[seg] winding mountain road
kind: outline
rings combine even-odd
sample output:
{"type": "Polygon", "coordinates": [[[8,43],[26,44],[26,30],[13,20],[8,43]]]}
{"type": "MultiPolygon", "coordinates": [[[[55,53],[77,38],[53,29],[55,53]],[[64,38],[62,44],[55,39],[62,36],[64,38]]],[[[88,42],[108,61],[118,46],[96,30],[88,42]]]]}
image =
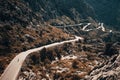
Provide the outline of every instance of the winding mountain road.
{"type": "Polygon", "coordinates": [[[28,50],[24,52],[22,52],[19,54],[13,59],[5,70],[3,74],[1,75],[0,80],[16,80],[17,77],[21,68],[23,63],[28,55],[34,52],[36,52],[42,50],[44,48],[48,48],[60,45],[65,43],[74,42],[80,40],[80,39],[83,40],[83,38],[81,37],[75,36],[75,39],[66,41],[58,42],[51,44],[47,45],[37,48],[28,50]]]}
{"type": "MultiPolygon", "coordinates": [[[[84,31],[88,31],[86,32],[93,30],[92,28],[88,29],[87,28],[93,23],[81,23],[79,24],[69,25],[59,26],[55,26],[59,28],[73,27],[78,26],[78,27],[84,24],[87,24],[84,26],[83,27],[81,30],[84,31]]],[[[99,23],[97,28],[94,29],[101,29],[104,33],[106,31],[104,25],[104,23],[99,23]]]]}
{"type": "Polygon", "coordinates": [[[80,26],[84,23],[80,23],[80,24],[69,25],[61,26],[55,26],[59,28],[64,27],[72,27],[76,26],[80,26]]]}
{"type": "Polygon", "coordinates": [[[87,25],[85,25],[82,29],[84,32],[86,28],[90,25],[91,25],[91,23],[87,23],[87,25]]]}

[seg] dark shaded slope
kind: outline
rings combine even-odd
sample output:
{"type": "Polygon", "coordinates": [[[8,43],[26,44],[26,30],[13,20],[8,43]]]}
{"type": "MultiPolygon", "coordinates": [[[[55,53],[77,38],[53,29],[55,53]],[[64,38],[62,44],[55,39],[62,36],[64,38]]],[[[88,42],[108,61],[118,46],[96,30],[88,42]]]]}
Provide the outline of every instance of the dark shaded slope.
{"type": "Polygon", "coordinates": [[[105,23],[110,26],[115,26],[113,28],[119,29],[120,31],[119,25],[120,27],[120,15],[119,17],[120,12],[120,8],[119,4],[120,6],[120,1],[118,0],[113,0],[115,1],[111,0],[86,0],[94,9],[97,16],[100,21],[105,23]]]}
{"type": "Polygon", "coordinates": [[[73,20],[76,21],[75,19],[77,18],[80,19],[80,18],[83,19],[88,19],[86,18],[91,17],[95,18],[95,15],[93,10],[88,4],[83,1],[85,0],[68,0],[70,1],[64,0],[51,0],[47,1],[47,0],[42,1],[44,0],[38,0],[40,1],[36,0],[32,1],[34,0],[25,0],[26,3],[28,3],[30,8],[32,8],[33,11],[41,13],[42,18],[45,20],[53,19],[54,18],[58,18],[56,17],[65,15],[69,17],[73,20]]]}

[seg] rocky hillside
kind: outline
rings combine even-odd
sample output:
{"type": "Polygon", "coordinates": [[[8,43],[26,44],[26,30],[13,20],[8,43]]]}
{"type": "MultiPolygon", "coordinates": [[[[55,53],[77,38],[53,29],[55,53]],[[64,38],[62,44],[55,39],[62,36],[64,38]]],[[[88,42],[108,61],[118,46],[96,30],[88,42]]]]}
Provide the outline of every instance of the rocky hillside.
{"type": "Polygon", "coordinates": [[[33,11],[34,11],[38,13],[41,13],[41,15],[44,21],[48,21],[50,19],[54,19],[60,17],[64,16],[63,15],[70,18],[70,19],[76,21],[74,22],[79,22],[80,19],[88,19],[86,18],[91,17],[95,18],[95,16],[94,12],[91,7],[84,2],[84,0],[74,0],[76,1],[72,0],[67,1],[65,0],[51,0],[47,1],[49,0],[44,0],[44,1],[42,0],[38,0],[40,1],[36,0],[32,1],[34,0],[24,0],[26,4],[27,2],[29,6],[33,11]]]}
{"type": "MultiPolygon", "coordinates": [[[[5,53],[14,52],[18,52],[31,48],[45,44],[46,44],[47,41],[52,40],[50,39],[44,42],[46,43],[41,44],[39,39],[43,40],[39,37],[44,37],[43,35],[49,34],[53,36],[55,38],[54,34],[48,31],[51,30],[56,30],[54,29],[48,28],[47,31],[45,27],[48,27],[50,23],[51,24],[55,24],[53,23],[60,24],[71,24],[78,23],[81,21],[88,20],[90,17],[95,18],[95,16],[94,12],[90,6],[86,4],[83,0],[72,0],[68,1],[62,0],[61,1],[57,0],[19,0],[0,0],[0,48],[1,46],[0,50],[3,54],[5,53]]],[[[66,34],[63,32],[58,30],[58,37],[60,37],[60,35],[64,34],[63,38],[67,38],[69,36],[65,36],[66,34]]],[[[57,32],[52,31],[55,33],[57,32]]]]}
{"type": "Polygon", "coordinates": [[[94,17],[94,12],[90,6],[88,5],[82,0],[78,0],[74,1],[74,0],[69,1],[61,0],[62,1],[56,0],[0,0],[0,59],[0,63],[1,67],[0,68],[2,71],[15,55],[22,51],[24,51],[33,48],[42,46],[46,44],[50,44],[51,43],[70,39],[70,35],[59,29],[56,28],[50,25],[54,24],[71,24],[78,23],[82,21],[89,21],[87,20],[91,17],[94,17]],[[11,53],[13,54],[8,54],[11,53]]]}
{"type": "Polygon", "coordinates": [[[43,80],[41,79],[48,80],[104,80],[120,80],[120,74],[119,70],[120,66],[120,55],[119,57],[120,51],[120,32],[108,29],[104,26],[97,23],[99,21],[103,22],[109,25],[118,29],[119,25],[119,11],[120,13],[119,6],[119,0],[114,1],[102,0],[103,1],[97,0],[68,0],[12,0],[0,0],[0,74],[2,74],[4,70],[13,58],[20,52],[25,51],[29,49],[39,47],[48,44],[65,40],[73,39],[75,35],[81,36],[85,39],[83,41],[79,41],[74,43],[70,43],[54,47],[47,49],[45,48],[41,51],[32,54],[28,56],[24,63],[18,76],[18,80],[43,80]],[[83,25],[79,26],[66,27],[66,25],[73,25],[81,23],[83,25]],[[89,22],[93,24],[88,26],[90,27],[85,27],[89,22]],[[83,28],[87,28],[86,30],[83,28]]]}
{"type": "MultiPolygon", "coordinates": [[[[101,38],[91,39],[93,38],[86,38],[88,39],[84,39],[84,41],[80,41],[73,43],[68,43],[63,45],[50,48],[46,49],[45,47],[42,51],[39,51],[28,56],[24,64],[21,69],[21,71],[19,75],[17,80],[31,79],[32,80],[42,79],[55,80],[64,80],[62,79],[69,80],[119,80],[120,78],[120,61],[119,63],[120,57],[120,43],[118,42],[113,43],[110,41],[105,43],[101,38]]],[[[109,37],[108,39],[110,39],[109,37]]]]}

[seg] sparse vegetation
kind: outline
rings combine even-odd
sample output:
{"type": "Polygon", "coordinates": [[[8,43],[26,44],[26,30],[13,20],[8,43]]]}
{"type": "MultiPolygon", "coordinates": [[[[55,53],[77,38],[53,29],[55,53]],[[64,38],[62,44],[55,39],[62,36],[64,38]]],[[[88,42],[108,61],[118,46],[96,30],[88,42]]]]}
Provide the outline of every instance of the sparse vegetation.
{"type": "MultiPolygon", "coordinates": [[[[27,56],[25,61],[22,66],[18,79],[19,80],[23,79],[28,80],[81,80],[83,79],[88,80],[92,80],[96,75],[100,80],[104,79],[113,80],[111,79],[119,80],[120,70],[120,64],[119,60],[120,56],[120,31],[114,31],[114,29],[120,30],[118,28],[120,21],[120,16],[118,16],[120,12],[118,8],[120,8],[119,4],[119,0],[114,1],[110,0],[102,0],[104,1],[96,0],[0,0],[0,76],[4,70],[13,58],[21,52],[31,49],[36,48],[57,42],[60,43],[62,42],[60,41],[71,40],[78,37],[75,36],[80,36],[84,38],[84,40],[80,40],[73,43],[67,43],[53,47],[48,48],[44,47],[41,51],[35,52],[27,56]],[[99,24],[100,21],[104,21],[105,23],[112,22],[108,24],[112,26],[104,24],[103,29],[105,26],[105,31],[100,28],[101,23],[99,24]],[[98,5],[93,2],[104,2],[102,3],[107,2],[111,4],[105,5],[98,5]],[[93,23],[87,27],[90,31],[83,30],[87,23],[93,23]],[[95,14],[96,10],[101,12],[99,13],[95,14]],[[110,17],[105,17],[106,13],[110,13],[106,15],[110,17]],[[116,5],[112,4],[111,2],[115,3],[116,5]],[[103,16],[96,16],[101,14],[103,16]],[[106,28],[108,27],[112,29],[112,30],[106,28]],[[94,4],[88,4],[92,2],[94,4]],[[104,9],[106,11],[100,11],[104,9]],[[109,9],[106,7],[110,7],[109,9]],[[110,11],[116,12],[114,13],[110,11]],[[113,30],[113,26],[115,27],[113,30]]],[[[17,59],[17,62],[21,62],[21,60],[17,59]]]]}

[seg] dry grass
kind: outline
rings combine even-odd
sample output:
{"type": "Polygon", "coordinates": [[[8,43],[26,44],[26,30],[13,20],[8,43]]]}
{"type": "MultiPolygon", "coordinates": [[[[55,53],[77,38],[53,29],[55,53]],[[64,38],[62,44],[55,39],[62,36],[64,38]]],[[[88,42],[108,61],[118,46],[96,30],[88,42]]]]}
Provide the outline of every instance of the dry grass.
{"type": "MultiPolygon", "coordinates": [[[[4,72],[3,71],[10,62],[14,57],[16,54],[17,52],[17,54],[23,51],[33,48],[42,46],[48,44],[56,42],[65,40],[69,39],[69,35],[65,33],[61,30],[54,27],[48,27],[50,26],[44,27],[38,27],[37,29],[33,28],[26,28],[20,27],[16,25],[17,26],[14,26],[12,30],[9,30],[7,34],[10,36],[6,37],[6,39],[10,41],[9,47],[7,46],[5,46],[5,47],[1,52],[0,54],[2,54],[0,57],[0,65],[2,65],[2,68],[0,70],[1,72],[0,73],[4,72]],[[29,35],[28,37],[27,39],[26,36],[27,35],[29,35]],[[7,47],[8,47],[9,51],[9,53],[8,50],[6,48],[7,47]],[[30,38],[29,40],[29,37],[30,35],[30,38]],[[32,36],[33,39],[31,39],[32,36]],[[7,52],[5,52],[6,50],[7,52]],[[6,53],[3,53],[4,52],[6,53]]],[[[4,47],[4,46],[5,45],[0,45],[0,46],[4,47]]],[[[4,36],[4,33],[3,34],[4,36]]]]}
{"type": "MultiPolygon", "coordinates": [[[[96,58],[98,57],[94,54],[95,55],[91,55],[91,53],[83,51],[81,51],[83,52],[79,51],[79,47],[78,47],[80,43],[75,43],[74,45],[69,43],[70,44],[66,44],[59,46],[50,48],[45,51],[46,52],[40,53],[36,53],[41,55],[38,55],[41,57],[36,58],[37,60],[42,57],[41,54],[42,54],[46,55],[45,60],[36,64],[30,64],[33,68],[32,67],[33,72],[38,73],[40,70],[41,74],[45,74],[40,76],[43,77],[45,77],[46,76],[47,78],[46,73],[48,73],[50,75],[51,79],[55,79],[55,75],[56,76],[58,77],[56,78],[61,80],[63,78],[66,80],[78,80],[85,77],[93,68],[94,67],[97,65],[95,62],[97,60],[99,61],[100,58],[96,58]],[[49,60],[48,55],[50,53],[52,53],[51,56],[52,57],[56,58],[57,57],[56,55],[58,52],[61,56],[62,55],[66,56],[65,52],[66,53],[68,52],[67,49],[64,48],[66,47],[70,50],[74,50],[74,53],[70,53],[75,55],[79,58],[73,59],[63,59],[65,60],[60,59],[57,61],[53,63],[50,62],[54,61],[56,60],[49,60]],[[81,55],[81,59],[80,57],[81,55]],[[44,70],[43,68],[44,66],[44,70]],[[63,68],[63,72],[62,70],[63,68]],[[65,72],[64,70],[65,68],[65,72]],[[89,58],[90,57],[92,58],[89,58]]],[[[22,68],[26,68],[29,66],[25,66],[22,68]]],[[[36,54],[35,52],[34,55],[36,54]]]]}

